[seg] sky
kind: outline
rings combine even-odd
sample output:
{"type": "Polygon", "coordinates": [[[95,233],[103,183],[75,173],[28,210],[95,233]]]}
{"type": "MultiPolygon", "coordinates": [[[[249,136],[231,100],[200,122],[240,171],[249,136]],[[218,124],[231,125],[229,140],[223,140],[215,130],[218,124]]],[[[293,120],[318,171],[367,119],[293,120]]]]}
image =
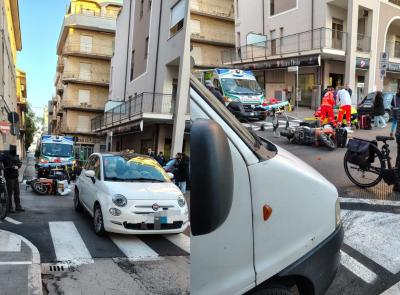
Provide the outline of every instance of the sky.
{"type": "Polygon", "coordinates": [[[17,67],[26,72],[27,80],[27,99],[33,110],[38,116],[42,116],[44,107],[55,93],[54,80],[57,60],[56,49],[58,39],[66,10],[70,0],[19,0],[20,23],[22,35],[22,51],[18,53],[17,62],[17,67]]]}

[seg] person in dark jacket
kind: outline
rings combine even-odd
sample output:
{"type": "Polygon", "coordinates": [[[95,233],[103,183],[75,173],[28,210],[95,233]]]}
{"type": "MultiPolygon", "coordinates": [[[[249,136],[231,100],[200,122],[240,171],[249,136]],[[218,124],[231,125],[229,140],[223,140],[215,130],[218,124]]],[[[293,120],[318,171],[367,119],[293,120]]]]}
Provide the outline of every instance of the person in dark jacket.
{"type": "Polygon", "coordinates": [[[383,116],[385,113],[384,103],[383,99],[383,95],[381,91],[378,91],[376,94],[374,102],[374,123],[375,127],[379,127],[382,128],[386,127],[386,123],[384,118],[383,116]]]}
{"type": "Polygon", "coordinates": [[[184,193],[186,192],[186,185],[188,180],[189,174],[189,164],[187,156],[183,153],[179,153],[181,154],[177,160],[176,167],[177,167],[176,174],[176,180],[181,191],[184,193]]]}
{"type": "Polygon", "coordinates": [[[163,154],[163,152],[159,152],[159,153],[156,158],[156,161],[162,166],[166,165],[165,164],[165,158],[163,154]]]}
{"type": "Polygon", "coordinates": [[[5,162],[4,176],[6,180],[6,184],[8,195],[9,201],[9,205],[8,212],[13,213],[16,211],[20,211],[21,212],[26,210],[21,206],[20,201],[19,179],[19,169],[22,163],[20,162],[19,158],[16,154],[16,149],[10,149],[10,152],[5,162]],[[13,204],[13,197],[14,199],[15,209],[14,211],[13,204]]]}
{"type": "Polygon", "coordinates": [[[205,83],[206,88],[222,103],[225,105],[224,97],[223,96],[219,90],[215,88],[213,84],[210,80],[206,80],[205,83]]]}
{"type": "MultiPolygon", "coordinates": [[[[397,122],[395,135],[397,144],[397,152],[396,163],[396,167],[400,167],[400,113],[396,110],[397,111],[393,113],[394,116],[392,120],[396,120],[396,122],[397,122]]],[[[399,105],[400,107],[400,89],[399,87],[395,97],[393,98],[392,102],[392,106],[398,108],[399,105]]],[[[400,183],[396,183],[394,186],[393,190],[399,192],[400,192],[400,183]]]]}

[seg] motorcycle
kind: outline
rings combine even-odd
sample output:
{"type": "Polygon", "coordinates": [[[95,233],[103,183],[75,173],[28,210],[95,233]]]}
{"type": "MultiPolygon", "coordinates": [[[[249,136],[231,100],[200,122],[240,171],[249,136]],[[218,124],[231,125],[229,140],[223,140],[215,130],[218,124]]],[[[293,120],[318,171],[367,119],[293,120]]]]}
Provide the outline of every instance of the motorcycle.
{"type": "Polygon", "coordinates": [[[37,194],[42,195],[68,195],[72,190],[70,186],[70,176],[67,169],[61,168],[55,168],[50,170],[49,176],[46,178],[39,178],[33,179],[26,181],[26,185],[29,185],[37,194]]]}
{"type": "Polygon", "coordinates": [[[327,126],[320,128],[311,128],[307,126],[296,126],[294,127],[290,127],[280,132],[281,136],[287,137],[290,142],[295,144],[308,145],[326,146],[329,150],[333,150],[337,147],[335,141],[336,133],[334,129],[327,126]]]}

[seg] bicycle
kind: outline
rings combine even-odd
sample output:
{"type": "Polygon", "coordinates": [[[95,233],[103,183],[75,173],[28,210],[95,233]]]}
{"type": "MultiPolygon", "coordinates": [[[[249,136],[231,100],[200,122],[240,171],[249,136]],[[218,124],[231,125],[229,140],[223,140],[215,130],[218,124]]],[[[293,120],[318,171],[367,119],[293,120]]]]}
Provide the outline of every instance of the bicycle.
{"type": "Polygon", "coordinates": [[[390,151],[388,141],[394,140],[394,138],[389,136],[376,136],[376,140],[370,141],[357,138],[351,139],[348,144],[348,149],[344,157],[344,168],[347,176],[354,184],[362,188],[369,188],[378,184],[382,179],[389,185],[396,184],[399,180],[399,171],[398,167],[393,167],[391,163],[390,151]],[[383,144],[380,150],[378,147],[378,142],[382,142],[383,144]]]}

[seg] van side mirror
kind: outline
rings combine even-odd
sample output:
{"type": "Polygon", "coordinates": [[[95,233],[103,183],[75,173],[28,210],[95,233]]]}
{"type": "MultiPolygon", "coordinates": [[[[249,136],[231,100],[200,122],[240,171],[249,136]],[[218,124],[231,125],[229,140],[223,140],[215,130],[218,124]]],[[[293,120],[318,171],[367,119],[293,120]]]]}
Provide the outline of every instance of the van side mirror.
{"type": "Polygon", "coordinates": [[[227,136],[219,124],[211,120],[197,120],[192,124],[190,145],[191,151],[190,166],[191,172],[191,203],[190,210],[192,235],[197,236],[207,234],[213,232],[223,224],[229,214],[232,202],[234,177],[233,176],[233,167],[231,154],[227,136]]]}

